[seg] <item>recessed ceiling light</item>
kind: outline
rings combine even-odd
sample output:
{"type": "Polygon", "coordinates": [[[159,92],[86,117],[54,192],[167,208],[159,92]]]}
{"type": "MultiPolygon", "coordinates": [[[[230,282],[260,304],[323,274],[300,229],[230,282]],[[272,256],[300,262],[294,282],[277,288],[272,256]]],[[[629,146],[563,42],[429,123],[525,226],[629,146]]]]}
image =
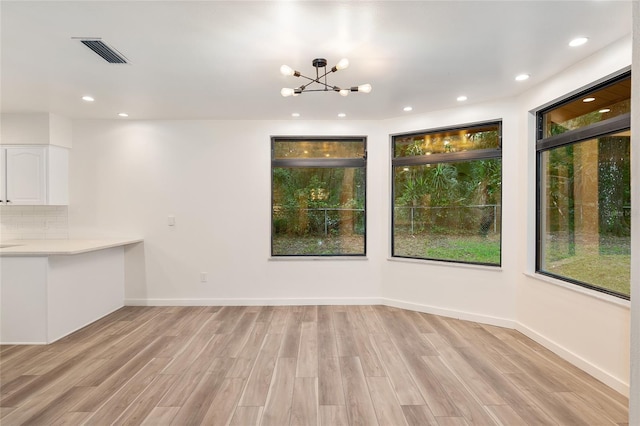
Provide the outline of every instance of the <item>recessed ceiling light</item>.
{"type": "Polygon", "coordinates": [[[577,37],[570,41],[569,44],[570,47],[575,47],[583,45],[588,41],[588,38],[586,37],[577,37]]]}
{"type": "Polygon", "coordinates": [[[460,102],[466,101],[468,99],[467,96],[461,95],[463,96],[458,96],[456,100],[460,102]]]}
{"type": "Polygon", "coordinates": [[[611,111],[611,109],[607,108],[605,108],[598,111],[600,113],[607,113],[611,111]]]}
{"type": "Polygon", "coordinates": [[[584,102],[586,103],[595,101],[595,98],[593,97],[586,97],[588,98],[584,98],[583,101],[584,102]]]}
{"type": "Polygon", "coordinates": [[[298,113],[292,113],[291,116],[294,117],[300,117],[300,114],[298,113]]]}
{"type": "Polygon", "coordinates": [[[412,111],[413,108],[411,106],[407,106],[403,108],[403,111],[408,112],[412,111]]]}
{"type": "Polygon", "coordinates": [[[122,117],[126,117],[130,116],[126,113],[122,112],[118,114],[118,116],[122,117]]]}
{"type": "Polygon", "coordinates": [[[345,113],[339,113],[338,116],[339,118],[343,118],[347,116],[346,115],[345,113]]]}
{"type": "Polygon", "coordinates": [[[91,96],[90,96],[87,95],[82,97],[82,100],[88,102],[94,102],[95,99],[91,96]]]}
{"type": "Polygon", "coordinates": [[[515,78],[516,81],[524,81],[530,78],[530,75],[528,74],[519,74],[521,75],[517,75],[515,78]]]}

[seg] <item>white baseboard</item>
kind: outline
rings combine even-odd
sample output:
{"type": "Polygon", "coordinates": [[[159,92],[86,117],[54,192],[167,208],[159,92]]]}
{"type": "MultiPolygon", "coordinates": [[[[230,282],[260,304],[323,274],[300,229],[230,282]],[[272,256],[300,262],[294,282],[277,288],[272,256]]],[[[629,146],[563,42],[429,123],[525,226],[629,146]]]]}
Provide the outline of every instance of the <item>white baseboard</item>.
{"type": "Polygon", "coordinates": [[[388,306],[442,316],[496,326],[514,329],[516,322],[509,319],[477,314],[454,310],[440,308],[432,306],[403,301],[394,299],[382,298],[381,300],[381,304],[388,306]]]}
{"type": "Polygon", "coordinates": [[[377,305],[381,304],[381,298],[366,298],[284,298],[280,299],[270,298],[244,298],[204,299],[125,299],[124,306],[288,306],[311,305],[377,305]]]}
{"type": "Polygon", "coordinates": [[[602,382],[623,395],[629,398],[630,390],[630,384],[624,382],[562,346],[554,341],[545,337],[521,323],[516,323],[515,329],[526,336],[540,344],[554,353],[602,382]]]}

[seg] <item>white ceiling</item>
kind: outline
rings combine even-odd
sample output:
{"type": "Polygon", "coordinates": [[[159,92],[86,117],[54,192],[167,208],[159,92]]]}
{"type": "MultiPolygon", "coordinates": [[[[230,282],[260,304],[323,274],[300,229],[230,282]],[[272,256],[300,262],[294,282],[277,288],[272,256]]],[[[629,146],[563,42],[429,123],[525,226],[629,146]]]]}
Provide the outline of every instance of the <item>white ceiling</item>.
{"type": "Polygon", "coordinates": [[[456,106],[456,96],[467,95],[470,103],[514,96],[618,39],[631,36],[631,1],[413,1],[341,2],[319,1],[298,2],[190,1],[4,1],[0,2],[1,36],[1,112],[51,112],[73,118],[117,119],[117,112],[128,112],[131,119],[290,119],[293,112],[301,113],[301,119],[334,119],[339,112],[347,113],[347,119],[377,119],[401,116],[403,106],[412,105],[412,114],[456,106]],[[342,57],[350,59],[350,67],[329,76],[329,84],[344,86],[372,83],[371,94],[353,93],[344,98],[335,93],[305,93],[297,97],[282,98],[281,87],[297,87],[303,80],[280,75],[279,68],[285,63],[307,75],[316,73],[310,62],[316,57],[325,57],[332,66],[342,57]],[[108,64],[72,37],[98,37],[124,54],[131,62],[125,65],[108,64]],[[580,48],[568,48],[568,41],[577,36],[588,36],[590,41],[580,48]],[[528,81],[516,82],[513,77],[524,72],[532,75],[528,81]],[[81,101],[82,95],[91,95],[97,100],[90,104],[81,101]]]}

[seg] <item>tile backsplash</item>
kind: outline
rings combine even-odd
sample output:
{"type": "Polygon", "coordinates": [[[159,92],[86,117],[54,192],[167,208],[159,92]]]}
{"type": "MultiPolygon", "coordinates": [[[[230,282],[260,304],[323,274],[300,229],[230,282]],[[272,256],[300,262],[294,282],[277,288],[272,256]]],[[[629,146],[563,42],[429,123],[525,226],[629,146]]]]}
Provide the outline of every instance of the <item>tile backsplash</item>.
{"type": "Polygon", "coordinates": [[[25,239],[68,239],[69,235],[68,228],[68,206],[0,206],[0,240],[25,239]]]}

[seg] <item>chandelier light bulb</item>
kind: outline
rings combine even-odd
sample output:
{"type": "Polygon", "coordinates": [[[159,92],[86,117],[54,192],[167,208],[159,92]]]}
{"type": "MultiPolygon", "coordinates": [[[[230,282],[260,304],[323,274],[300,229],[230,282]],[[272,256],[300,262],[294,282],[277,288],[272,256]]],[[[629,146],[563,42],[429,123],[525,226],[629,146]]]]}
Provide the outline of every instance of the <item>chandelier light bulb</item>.
{"type": "Polygon", "coordinates": [[[282,88],[281,91],[281,95],[284,97],[288,97],[294,95],[294,89],[290,88],[282,88]]]}
{"type": "Polygon", "coordinates": [[[348,96],[348,95],[350,91],[349,89],[343,89],[339,90],[340,95],[345,97],[348,96]]]}
{"type": "Polygon", "coordinates": [[[366,93],[370,93],[372,89],[372,88],[371,84],[363,84],[358,86],[358,91],[361,92],[366,93]]]}
{"type": "Polygon", "coordinates": [[[293,76],[294,74],[294,70],[290,67],[287,65],[282,65],[280,68],[281,75],[282,74],[286,76],[293,76]]]}
{"type": "Polygon", "coordinates": [[[345,69],[349,66],[349,62],[347,58],[342,58],[335,67],[339,70],[345,69]]]}

